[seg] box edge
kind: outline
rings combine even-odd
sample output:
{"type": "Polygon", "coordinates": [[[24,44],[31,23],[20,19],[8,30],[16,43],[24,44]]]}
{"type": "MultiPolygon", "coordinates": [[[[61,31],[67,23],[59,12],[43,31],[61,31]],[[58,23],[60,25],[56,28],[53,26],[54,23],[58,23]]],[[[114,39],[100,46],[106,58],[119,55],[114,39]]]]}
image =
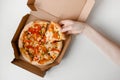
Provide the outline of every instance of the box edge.
{"type": "Polygon", "coordinates": [[[78,21],[83,21],[84,23],[87,19],[89,15],[92,10],[93,7],[95,3],[95,0],[87,0],[85,6],[83,8],[81,13],[78,18],[78,21]],[[86,15],[86,16],[83,15],[87,14],[86,15]]]}

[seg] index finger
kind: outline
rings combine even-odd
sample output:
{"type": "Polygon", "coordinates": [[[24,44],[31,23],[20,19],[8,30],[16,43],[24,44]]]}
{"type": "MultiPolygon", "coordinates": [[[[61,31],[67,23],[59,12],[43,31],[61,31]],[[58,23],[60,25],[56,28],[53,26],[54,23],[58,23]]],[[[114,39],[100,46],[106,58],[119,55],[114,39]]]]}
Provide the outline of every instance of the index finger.
{"type": "Polygon", "coordinates": [[[68,26],[73,24],[73,21],[71,20],[63,20],[58,23],[65,25],[63,26],[68,26]]]}

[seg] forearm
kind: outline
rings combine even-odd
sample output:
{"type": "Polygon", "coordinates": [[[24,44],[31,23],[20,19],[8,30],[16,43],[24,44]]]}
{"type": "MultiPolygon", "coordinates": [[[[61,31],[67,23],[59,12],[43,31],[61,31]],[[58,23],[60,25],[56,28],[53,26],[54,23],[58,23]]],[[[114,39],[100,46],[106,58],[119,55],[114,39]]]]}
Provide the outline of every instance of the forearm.
{"type": "Polygon", "coordinates": [[[113,42],[102,35],[96,31],[88,25],[86,25],[85,29],[83,31],[83,35],[84,35],[94,43],[108,56],[117,63],[120,64],[120,47],[113,42]]]}

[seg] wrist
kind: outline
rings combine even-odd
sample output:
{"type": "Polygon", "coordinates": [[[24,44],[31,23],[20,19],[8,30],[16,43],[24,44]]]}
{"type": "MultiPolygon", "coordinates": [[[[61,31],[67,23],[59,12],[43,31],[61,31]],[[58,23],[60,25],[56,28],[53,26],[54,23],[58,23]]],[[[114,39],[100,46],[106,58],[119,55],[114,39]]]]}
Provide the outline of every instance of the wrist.
{"type": "Polygon", "coordinates": [[[84,23],[82,23],[83,27],[83,29],[81,33],[84,34],[86,34],[87,29],[90,27],[88,24],[84,23]]]}

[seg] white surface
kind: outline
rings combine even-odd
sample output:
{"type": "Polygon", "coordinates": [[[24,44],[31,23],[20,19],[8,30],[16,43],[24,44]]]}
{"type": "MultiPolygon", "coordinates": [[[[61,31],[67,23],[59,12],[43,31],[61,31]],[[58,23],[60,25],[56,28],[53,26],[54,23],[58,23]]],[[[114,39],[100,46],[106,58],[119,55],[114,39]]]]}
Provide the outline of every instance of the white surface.
{"type": "MultiPolygon", "coordinates": [[[[72,45],[69,49],[66,56],[65,57],[62,61],[61,64],[53,68],[49,71],[47,73],[45,77],[46,78],[42,78],[21,68],[14,65],[10,63],[13,59],[14,58],[12,46],[11,48],[11,40],[14,34],[23,15],[24,15],[30,11],[26,4],[27,0],[0,0],[0,25],[1,23],[0,30],[0,80],[120,80],[120,66],[115,65],[112,61],[105,57],[101,51],[91,42],[83,36],[82,35],[78,35],[73,41],[72,45]]],[[[96,0],[96,2],[95,6],[92,11],[87,21],[90,25],[91,25],[97,30],[101,32],[113,40],[119,43],[120,45],[120,0],[96,0]]]]}

